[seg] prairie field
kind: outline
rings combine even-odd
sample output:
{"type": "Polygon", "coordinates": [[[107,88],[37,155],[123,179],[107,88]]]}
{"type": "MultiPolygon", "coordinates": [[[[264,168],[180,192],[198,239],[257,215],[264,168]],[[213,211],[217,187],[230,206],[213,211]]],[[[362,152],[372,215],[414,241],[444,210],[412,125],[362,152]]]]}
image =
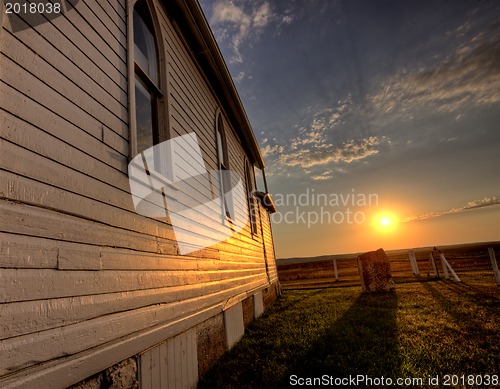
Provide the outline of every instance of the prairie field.
{"type": "MultiPolygon", "coordinates": [[[[397,292],[386,294],[362,294],[358,285],[339,288],[286,290],[276,304],[259,319],[250,325],[242,340],[215,365],[200,383],[200,388],[281,388],[290,386],[294,377],[329,377],[340,378],[361,375],[373,378],[424,380],[420,384],[400,385],[395,387],[444,387],[445,379],[474,376],[478,383],[500,373],[500,298],[499,293],[488,293],[465,284],[441,280],[424,280],[395,286],[397,292]],[[429,377],[439,380],[439,385],[429,384],[429,377]]],[[[494,387],[494,385],[471,385],[466,384],[449,387],[494,387]]],[[[358,383],[357,387],[369,387],[373,385],[358,383]]]]}
{"type": "MultiPolygon", "coordinates": [[[[200,388],[280,388],[310,383],[335,385],[340,380],[356,377],[363,379],[351,387],[451,387],[462,388],[499,386],[500,369],[500,289],[480,266],[488,258],[483,247],[442,250],[455,268],[461,268],[455,261],[464,261],[460,272],[464,281],[446,280],[426,275],[427,250],[416,251],[422,276],[416,277],[404,267],[403,253],[389,253],[396,287],[395,293],[375,294],[362,294],[356,271],[350,279],[347,275],[350,267],[339,268],[340,280],[336,281],[329,276],[325,278],[306,278],[302,276],[288,283],[280,299],[260,318],[250,325],[241,341],[222,357],[200,382],[200,388]],[[383,378],[385,385],[379,385],[383,378]],[[398,257],[401,263],[398,270],[398,257]]],[[[314,266],[321,272],[328,272],[327,267],[318,260],[314,266]]]]}
{"type": "MultiPolygon", "coordinates": [[[[291,258],[278,260],[278,272],[281,285],[284,289],[348,286],[360,285],[356,259],[358,254],[346,254],[307,258],[291,258]],[[336,260],[338,279],[335,279],[333,260],[336,260]]],[[[491,263],[488,252],[488,248],[493,248],[497,259],[497,263],[500,263],[500,242],[489,242],[439,247],[452,267],[463,282],[485,289],[490,289],[493,293],[497,288],[491,263]]],[[[416,282],[417,278],[413,274],[408,257],[408,249],[385,251],[391,263],[391,273],[395,283],[416,282]]],[[[414,248],[421,279],[443,277],[442,269],[438,262],[438,275],[435,274],[432,267],[429,263],[429,255],[433,247],[414,248]]]]}

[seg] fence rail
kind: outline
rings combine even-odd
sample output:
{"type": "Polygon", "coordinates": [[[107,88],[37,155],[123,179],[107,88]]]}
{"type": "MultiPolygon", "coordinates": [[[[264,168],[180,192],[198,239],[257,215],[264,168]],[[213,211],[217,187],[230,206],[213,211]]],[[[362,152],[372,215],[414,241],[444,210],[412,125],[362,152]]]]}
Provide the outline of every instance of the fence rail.
{"type": "MultiPolygon", "coordinates": [[[[391,266],[391,271],[393,279],[396,284],[409,282],[424,281],[430,279],[447,279],[451,282],[461,282],[477,287],[492,288],[500,286],[500,275],[496,259],[500,253],[500,242],[487,245],[448,246],[433,252],[433,248],[425,248],[410,250],[387,251],[391,266]],[[434,263],[429,259],[434,256],[434,263]]],[[[339,256],[305,259],[297,263],[278,264],[278,272],[282,289],[298,289],[336,287],[361,285],[360,278],[358,272],[356,255],[350,255],[343,257],[339,256]]]]}

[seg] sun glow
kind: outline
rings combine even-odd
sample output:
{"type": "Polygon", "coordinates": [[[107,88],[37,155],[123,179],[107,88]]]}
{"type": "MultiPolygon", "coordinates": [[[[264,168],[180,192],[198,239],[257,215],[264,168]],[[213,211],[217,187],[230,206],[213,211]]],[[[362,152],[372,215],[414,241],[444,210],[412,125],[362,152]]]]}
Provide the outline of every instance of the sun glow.
{"type": "Polygon", "coordinates": [[[398,217],[394,213],[388,212],[383,212],[374,216],[373,221],[373,225],[378,231],[383,232],[390,232],[394,231],[398,223],[398,217]]]}
{"type": "Polygon", "coordinates": [[[389,218],[385,217],[383,217],[380,222],[382,225],[387,226],[391,224],[391,220],[389,218]]]}

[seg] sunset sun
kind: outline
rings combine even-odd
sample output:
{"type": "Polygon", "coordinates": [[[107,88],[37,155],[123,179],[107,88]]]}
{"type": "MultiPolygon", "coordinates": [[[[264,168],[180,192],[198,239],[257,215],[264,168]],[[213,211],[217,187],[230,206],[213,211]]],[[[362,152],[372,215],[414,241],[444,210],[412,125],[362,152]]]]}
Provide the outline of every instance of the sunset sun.
{"type": "Polygon", "coordinates": [[[394,213],[388,212],[384,212],[376,215],[373,220],[373,225],[376,230],[380,232],[390,232],[394,231],[398,223],[398,217],[394,213]]]}
{"type": "Polygon", "coordinates": [[[383,226],[389,226],[391,224],[391,220],[387,217],[383,217],[380,222],[383,226]]]}

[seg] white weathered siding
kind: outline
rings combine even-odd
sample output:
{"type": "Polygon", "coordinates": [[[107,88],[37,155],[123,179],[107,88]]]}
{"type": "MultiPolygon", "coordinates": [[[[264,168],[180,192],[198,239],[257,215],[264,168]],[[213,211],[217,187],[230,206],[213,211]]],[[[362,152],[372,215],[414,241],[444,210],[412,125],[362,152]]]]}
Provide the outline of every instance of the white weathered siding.
{"type": "MultiPolygon", "coordinates": [[[[0,292],[1,310],[0,333],[0,386],[25,387],[65,387],[182,332],[221,312],[229,301],[238,301],[277,281],[269,218],[265,210],[261,210],[258,233],[252,236],[249,226],[226,241],[186,256],[179,256],[172,228],[164,222],[139,215],[134,211],[127,174],[129,148],[126,13],[126,0],[80,0],[74,10],[49,22],[13,33],[12,23],[28,28],[23,18],[3,19],[0,35],[0,168],[0,268],[2,283],[0,292]]],[[[170,135],[175,136],[194,131],[199,138],[206,169],[217,169],[215,138],[215,112],[222,107],[160,5],[156,2],[165,53],[166,99],[170,135]]],[[[230,167],[244,177],[245,149],[224,116],[229,151],[230,167]]],[[[211,233],[204,218],[200,216],[200,228],[206,235],[211,233]]]]}
{"type": "Polygon", "coordinates": [[[243,312],[242,303],[240,302],[224,311],[224,322],[226,334],[226,340],[228,349],[230,349],[240,340],[244,333],[244,327],[243,312]]]}
{"type": "Polygon", "coordinates": [[[254,313],[255,318],[257,318],[261,316],[264,311],[264,307],[263,296],[261,291],[260,291],[253,295],[254,313]]]}
{"type": "Polygon", "coordinates": [[[145,389],[172,388],[195,388],[198,380],[196,331],[191,329],[168,340],[141,354],[139,368],[140,388],[145,389]]]}

